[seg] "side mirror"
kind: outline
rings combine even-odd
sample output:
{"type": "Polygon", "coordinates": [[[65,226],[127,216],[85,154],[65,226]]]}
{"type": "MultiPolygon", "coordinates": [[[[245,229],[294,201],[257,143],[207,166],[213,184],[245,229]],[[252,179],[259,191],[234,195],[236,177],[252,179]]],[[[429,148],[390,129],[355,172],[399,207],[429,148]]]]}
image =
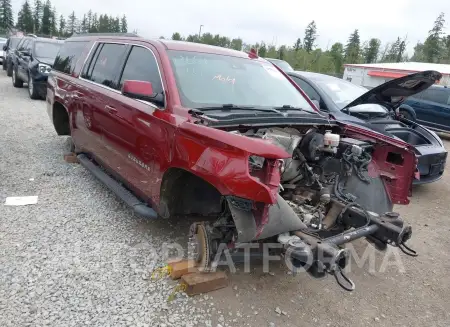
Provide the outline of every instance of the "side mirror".
{"type": "Polygon", "coordinates": [[[151,102],[156,103],[160,105],[164,105],[163,95],[154,92],[153,90],[152,83],[147,81],[131,80],[125,80],[122,86],[121,93],[126,96],[132,98],[151,102]]]}
{"type": "Polygon", "coordinates": [[[26,50],[22,50],[24,51],[21,51],[22,56],[28,57],[32,56],[31,55],[30,51],[26,50]]]}
{"type": "Polygon", "coordinates": [[[5,44],[3,47],[3,51],[7,51],[7,46],[5,44]]]}

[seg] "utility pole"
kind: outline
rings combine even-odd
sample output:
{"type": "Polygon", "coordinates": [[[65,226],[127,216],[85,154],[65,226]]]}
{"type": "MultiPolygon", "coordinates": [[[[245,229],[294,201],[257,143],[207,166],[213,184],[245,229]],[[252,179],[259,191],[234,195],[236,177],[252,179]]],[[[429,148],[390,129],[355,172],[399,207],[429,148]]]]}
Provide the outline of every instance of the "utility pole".
{"type": "Polygon", "coordinates": [[[202,28],[204,25],[200,25],[199,32],[199,37],[198,35],[199,39],[200,41],[201,36],[201,32],[202,28]]]}

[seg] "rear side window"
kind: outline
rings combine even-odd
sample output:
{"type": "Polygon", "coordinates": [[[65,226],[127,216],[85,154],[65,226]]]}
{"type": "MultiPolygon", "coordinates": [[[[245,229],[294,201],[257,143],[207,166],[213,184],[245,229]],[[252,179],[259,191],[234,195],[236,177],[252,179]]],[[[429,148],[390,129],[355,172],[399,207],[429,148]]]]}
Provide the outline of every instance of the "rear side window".
{"type": "Polygon", "coordinates": [[[65,42],[61,48],[57,56],[56,55],[55,63],[53,69],[61,72],[67,74],[71,74],[74,72],[75,66],[82,53],[86,46],[90,42],[86,41],[77,41],[73,42],[65,42]]]}
{"type": "Polygon", "coordinates": [[[152,83],[152,86],[155,93],[161,93],[163,92],[161,80],[157,63],[155,58],[152,52],[145,48],[138,46],[133,46],[133,47],[129,55],[120,80],[119,88],[121,88],[125,80],[134,80],[147,81],[152,83]]]}
{"type": "Polygon", "coordinates": [[[449,93],[442,89],[432,88],[434,89],[428,89],[424,91],[422,95],[422,99],[425,100],[447,105],[449,100],[449,93]]]}
{"type": "Polygon", "coordinates": [[[97,83],[113,88],[117,89],[116,80],[119,66],[121,67],[127,46],[123,44],[112,44],[107,43],[99,45],[93,58],[84,77],[85,78],[97,83]]]}

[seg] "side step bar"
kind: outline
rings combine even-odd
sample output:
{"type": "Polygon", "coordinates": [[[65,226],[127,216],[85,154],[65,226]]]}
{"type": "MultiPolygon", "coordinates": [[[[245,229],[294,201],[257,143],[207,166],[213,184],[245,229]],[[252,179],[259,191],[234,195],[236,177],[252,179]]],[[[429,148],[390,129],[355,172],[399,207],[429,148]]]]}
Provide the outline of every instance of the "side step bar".
{"type": "Polygon", "coordinates": [[[144,218],[154,219],[158,217],[156,211],[149,207],[143,202],[141,201],[122,185],[107,174],[98,166],[91,161],[85,154],[79,154],[77,157],[82,166],[88,170],[108,188],[114,193],[134,211],[138,215],[144,218]]]}

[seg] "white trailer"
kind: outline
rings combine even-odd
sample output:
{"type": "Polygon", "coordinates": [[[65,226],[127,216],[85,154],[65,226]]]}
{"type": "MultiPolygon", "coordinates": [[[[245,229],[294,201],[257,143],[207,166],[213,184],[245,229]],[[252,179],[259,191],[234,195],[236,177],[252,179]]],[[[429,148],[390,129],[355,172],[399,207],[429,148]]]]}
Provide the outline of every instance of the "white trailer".
{"type": "Polygon", "coordinates": [[[442,64],[423,63],[415,62],[403,62],[401,63],[387,63],[365,64],[345,64],[343,79],[355,84],[366,87],[366,88],[370,89],[393,79],[405,76],[410,74],[427,70],[435,70],[441,73],[443,76],[438,84],[443,85],[450,86],[450,65],[442,64]]]}

